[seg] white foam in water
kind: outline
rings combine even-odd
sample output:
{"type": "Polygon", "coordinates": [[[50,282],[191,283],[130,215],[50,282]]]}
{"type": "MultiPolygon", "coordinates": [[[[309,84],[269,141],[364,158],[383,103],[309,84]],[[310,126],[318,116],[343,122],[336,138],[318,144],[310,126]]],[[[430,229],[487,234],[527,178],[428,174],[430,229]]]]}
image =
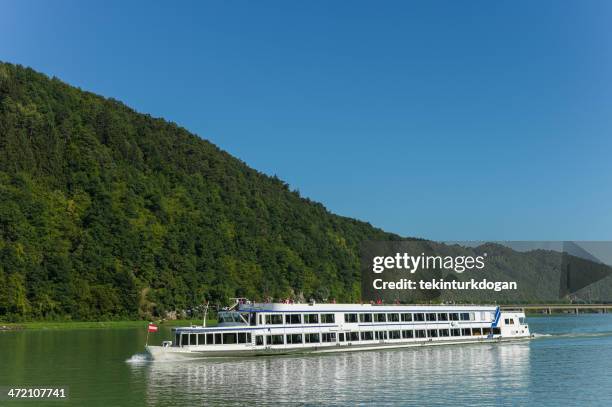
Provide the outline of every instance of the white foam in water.
{"type": "Polygon", "coordinates": [[[565,337],[577,338],[586,337],[584,338],[593,337],[601,337],[608,336],[612,335],[612,332],[606,331],[602,332],[579,332],[573,333],[561,334],[558,336],[565,337]]]}
{"type": "Polygon", "coordinates": [[[553,337],[558,338],[582,338],[597,337],[612,336],[612,332],[571,332],[567,333],[561,333],[549,334],[533,333],[534,339],[543,338],[553,337]]]}
{"type": "Polygon", "coordinates": [[[151,360],[148,354],[144,353],[138,353],[131,356],[131,357],[126,360],[126,363],[137,364],[147,363],[151,360]]]}

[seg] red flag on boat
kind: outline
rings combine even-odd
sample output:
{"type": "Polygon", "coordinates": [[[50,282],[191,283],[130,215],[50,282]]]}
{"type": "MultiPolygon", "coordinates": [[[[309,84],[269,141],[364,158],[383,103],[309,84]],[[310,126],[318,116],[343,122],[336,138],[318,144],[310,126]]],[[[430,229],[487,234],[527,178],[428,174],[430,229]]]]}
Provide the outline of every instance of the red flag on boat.
{"type": "Polygon", "coordinates": [[[156,332],[158,331],[158,327],[155,325],[151,323],[149,323],[148,328],[148,332],[156,332]]]}

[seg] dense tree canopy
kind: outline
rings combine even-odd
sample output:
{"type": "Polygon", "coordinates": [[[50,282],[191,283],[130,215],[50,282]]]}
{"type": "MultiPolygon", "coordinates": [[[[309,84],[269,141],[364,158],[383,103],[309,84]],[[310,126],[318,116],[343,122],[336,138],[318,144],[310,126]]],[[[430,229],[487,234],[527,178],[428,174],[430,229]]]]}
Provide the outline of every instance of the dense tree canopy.
{"type": "Polygon", "coordinates": [[[205,300],[222,303],[237,295],[255,299],[292,297],[335,298],[342,301],[359,300],[359,244],[366,239],[394,239],[398,238],[363,222],[331,214],[320,204],[301,197],[278,178],[265,175],[177,125],[136,112],[117,101],[79,90],[27,68],[0,63],[0,318],[12,320],[58,318],[85,319],[142,317],[191,308],[205,300]]]}

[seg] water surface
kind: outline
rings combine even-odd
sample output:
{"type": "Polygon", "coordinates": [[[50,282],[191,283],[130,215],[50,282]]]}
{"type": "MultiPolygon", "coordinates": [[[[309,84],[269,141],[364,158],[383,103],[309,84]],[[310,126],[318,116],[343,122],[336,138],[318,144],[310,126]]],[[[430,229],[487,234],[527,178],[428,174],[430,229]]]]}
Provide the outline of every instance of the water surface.
{"type": "MultiPolygon", "coordinates": [[[[385,405],[546,405],[612,405],[612,314],[594,315],[533,317],[528,320],[538,338],[527,343],[477,344],[303,356],[258,357],[212,361],[166,362],[150,362],[141,354],[146,334],[145,329],[43,330],[0,333],[0,386],[69,386],[70,400],[47,403],[51,405],[97,405],[112,406],[143,405],[158,406],[221,405],[319,404],[342,405],[368,404],[385,405]]],[[[169,330],[163,327],[160,333],[152,334],[153,343],[170,337],[169,330]]],[[[21,402],[9,401],[5,405],[36,405],[32,401],[21,402]]]]}

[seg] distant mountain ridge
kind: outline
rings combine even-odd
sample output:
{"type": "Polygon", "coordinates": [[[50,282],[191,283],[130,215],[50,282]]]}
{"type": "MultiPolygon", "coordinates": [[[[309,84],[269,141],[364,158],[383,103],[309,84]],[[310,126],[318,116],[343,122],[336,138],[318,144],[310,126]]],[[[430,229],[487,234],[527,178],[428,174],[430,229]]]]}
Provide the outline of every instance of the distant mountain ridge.
{"type": "MultiPolygon", "coordinates": [[[[468,242],[447,244],[424,240],[396,240],[380,242],[366,242],[362,247],[362,297],[367,300],[391,303],[398,300],[404,303],[440,303],[532,304],[580,302],[592,303],[610,302],[612,298],[612,267],[597,261],[556,250],[533,248],[547,245],[537,244],[529,247],[528,251],[516,251],[503,242],[468,242]],[[452,259],[481,258],[484,267],[456,271],[451,268],[419,266],[417,270],[400,266],[396,268],[393,261],[380,274],[372,273],[372,259],[377,256],[394,258],[396,253],[426,257],[452,259]],[[456,282],[485,281],[492,283],[514,282],[518,288],[509,290],[479,289],[475,288],[453,289],[436,288],[432,289],[415,288],[411,289],[372,289],[376,279],[388,282],[407,280],[417,283],[436,281],[456,282]]],[[[525,250],[528,245],[513,245],[525,250]]],[[[549,246],[568,246],[562,244],[549,246]]]]}
{"type": "Polygon", "coordinates": [[[279,178],[266,176],[208,142],[174,124],[136,112],[121,103],[70,86],[27,68],[2,62],[0,66],[0,318],[10,319],[71,318],[75,319],[145,317],[193,307],[205,300],[222,303],[235,296],[255,298],[275,297],[334,298],[340,301],[359,301],[359,242],[368,239],[399,239],[364,222],[331,214],[323,205],[301,197],[279,178]]]}

